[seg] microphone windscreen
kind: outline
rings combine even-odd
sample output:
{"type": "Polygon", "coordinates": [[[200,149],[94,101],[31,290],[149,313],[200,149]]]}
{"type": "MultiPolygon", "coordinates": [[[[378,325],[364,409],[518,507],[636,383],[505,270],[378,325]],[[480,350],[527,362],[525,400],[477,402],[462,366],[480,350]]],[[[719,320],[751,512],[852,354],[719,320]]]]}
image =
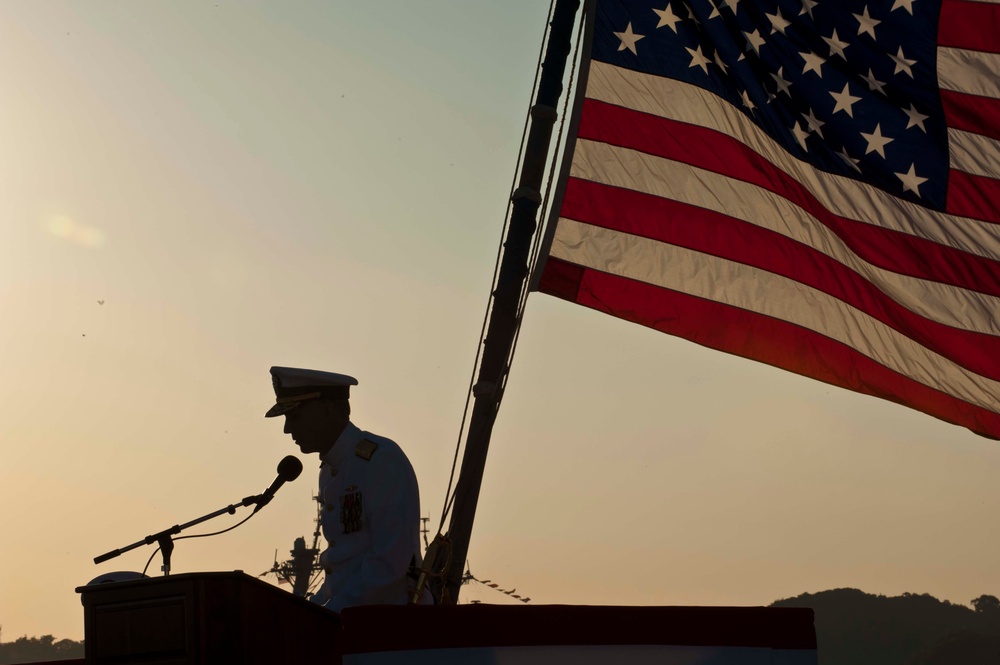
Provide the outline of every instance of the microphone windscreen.
{"type": "Polygon", "coordinates": [[[277,467],[277,474],[287,482],[295,480],[301,473],[303,469],[303,465],[299,459],[290,455],[283,458],[279,463],[277,467]]]}

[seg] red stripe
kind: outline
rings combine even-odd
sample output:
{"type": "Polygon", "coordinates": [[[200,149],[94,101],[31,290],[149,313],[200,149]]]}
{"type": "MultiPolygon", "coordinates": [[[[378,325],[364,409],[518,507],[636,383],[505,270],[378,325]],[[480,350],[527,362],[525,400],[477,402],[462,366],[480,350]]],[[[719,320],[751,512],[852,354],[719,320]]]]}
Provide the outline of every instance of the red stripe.
{"type": "Polygon", "coordinates": [[[584,267],[550,257],[546,261],[545,266],[539,281],[538,290],[571,302],[576,302],[580,284],[584,273],[584,267]]]}
{"type": "Polygon", "coordinates": [[[1000,5],[959,0],[943,0],[940,12],[938,31],[938,42],[940,46],[952,47],[996,53],[1000,52],[1000,5]]]}
{"type": "Polygon", "coordinates": [[[865,261],[888,270],[1000,296],[1000,262],[987,259],[917,237],[834,215],[828,210],[800,183],[737,140],[719,132],[642,113],[592,100],[586,100],[578,136],[636,150],[678,161],[751,183],[788,199],[814,216],[865,261]]]}
{"type": "Polygon", "coordinates": [[[995,219],[1000,218],[1000,180],[985,177],[952,170],[949,177],[947,200],[947,211],[952,214],[982,219],[990,218],[995,219]]]}
{"type": "Polygon", "coordinates": [[[1000,414],[969,404],[942,392],[925,386],[879,364],[846,345],[793,324],[744,310],[586,268],[580,282],[576,303],[686,339],[707,347],[758,361],[864,394],[875,396],[919,410],[951,423],[966,427],[983,436],[1000,440],[1000,414]]]}
{"type": "Polygon", "coordinates": [[[941,90],[940,94],[946,123],[949,127],[981,135],[1000,140],[1000,100],[994,98],[978,96],[945,90],[941,90]]]}
{"type": "MultiPolygon", "coordinates": [[[[817,250],[777,233],[716,212],[634,191],[572,178],[568,182],[561,213],[563,217],[686,248],[782,275],[828,294],[862,311],[927,348],[983,376],[1000,381],[1000,337],[962,330],[929,320],[906,309],[856,272],[817,250]]],[[[553,273],[552,279],[561,278],[565,284],[549,282],[545,292],[573,300],[580,276],[553,273]]]]}

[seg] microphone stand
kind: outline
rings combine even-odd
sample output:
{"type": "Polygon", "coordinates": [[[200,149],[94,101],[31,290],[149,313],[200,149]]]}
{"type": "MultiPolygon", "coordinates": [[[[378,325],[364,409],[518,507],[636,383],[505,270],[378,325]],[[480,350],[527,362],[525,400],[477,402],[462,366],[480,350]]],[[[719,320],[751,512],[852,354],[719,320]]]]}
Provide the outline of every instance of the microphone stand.
{"type": "Polygon", "coordinates": [[[141,540],[124,547],[110,551],[94,558],[95,564],[99,564],[143,545],[158,543],[163,559],[163,564],[161,569],[166,577],[170,575],[170,560],[174,545],[172,536],[180,533],[185,529],[226,513],[235,514],[237,507],[244,507],[254,504],[258,504],[258,508],[266,504],[264,493],[247,497],[238,502],[181,525],[175,525],[167,529],[147,536],[141,540]]]}

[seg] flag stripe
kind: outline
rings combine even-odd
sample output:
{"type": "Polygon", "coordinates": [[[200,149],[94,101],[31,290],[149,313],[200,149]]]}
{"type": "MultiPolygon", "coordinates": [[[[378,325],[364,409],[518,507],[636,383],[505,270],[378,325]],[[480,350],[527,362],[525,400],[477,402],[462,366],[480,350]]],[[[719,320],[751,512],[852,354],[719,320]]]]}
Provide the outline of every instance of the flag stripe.
{"type": "MultiPolygon", "coordinates": [[[[796,180],[818,200],[822,206],[836,215],[873,224],[955,247],[971,253],[994,257],[1000,256],[1000,227],[990,223],[983,224],[970,220],[955,220],[952,216],[900,200],[876,187],[821,171],[809,164],[795,158],[733,106],[711,93],[699,87],[621,68],[595,61],[591,63],[587,97],[657,117],[715,130],[736,139],[796,180]],[[884,215],[885,210],[899,210],[901,214],[884,215]],[[961,232],[955,232],[956,221],[962,224],[961,232]]],[[[639,115],[627,121],[646,122],[639,115]]],[[[993,219],[1000,222],[1000,213],[993,219]]]]}
{"type": "Polygon", "coordinates": [[[1000,70],[1000,54],[973,51],[951,48],[938,48],[938,82],[942,89],[995,98],[1000,97],[1000,78],[997,74],[1000,70]]]}
{"type": "MultiPolygon", "coordinates": [[[[940,304],[949,301],[954,289],[877,271],[854,258],[860,270],[856,271],[820,251],[815,250],[777,232],[712,211],[672,200],[575,178],[568,180],[561,217],[701,252],[748,265],[798,280],[857,308],[936,352],[955,349],[954,360],[965,368],[992,379],[1000,380],[1000,338],[965,330],[961,315],[940,304]],[[959,324],[957,328],[924,318],[933,309],[959,324]],[[885,292],[876,287],[873,281],[879,282],[885,292]]],[[[788,225],[795,229],[794,219],[788,225]]]]}
{"type": "Polygon", "coordinates": [[[550,258],[540,285],[545,292],[597,310],[693,341],[707,347],[750,358],[828,383],[903,404],[993,438],[1000,432],[1000,414],[984,410],[914,381],[891,370],[838,342],[795,325],[745,310],[617,276],[586,269],[550,258]]]}
{"type": "Polygon", "coordinates": [[[940,385],[965,402],[994,411],[1000,411],[1000,382],[983,377],[960,366],[951,360],[927,349],[850,305],[799,282],[749,266],[675,246],[562,218],[551,248],[551,256],[585,267],[728,305],[790,323],[848,345],[880,364],[924,385],[940,385]]]}
{"type": "Polygon", "coordinates": [[[1000,16],[1000,1],[941,0],[930,5],[896,1],[868,25],[866,0],[820,3],[786,35],[776,0],[756,0],[743,11],[715,12],[689,5],[680,17],[637,0],[597,0],[589,76],[561,201],[549,239],[549,261],[538,285],[543,291],[716,348],[904,404],[1000,440],[1000,16]],[[829,57],[813,58],[804,47],[829,57]]]}
{"type": "MultiPolygon", "coordinates": [[[[727,172],[723,174],[612,144],[579,138],[571,175],[678,200],[765,225],[789,235],[791,224],[801,224],[795,239],[802,239],[802,234],[818,234],[825,227],[822,246],[831,247],[833,235],[863,260],[875,266],[913,277],[940,282],[1000,297],[1000,262],[972,256],[922,239],[834,216],[809,197],[803,196],[793,180],[785,180],[754,164],[738,169],[742,155],[713,140],[703,143],[699,156],[727,163],[727,172]],[[778,193],[743,180],[761,179],[778,193]]],[[[598,133],[605,139],[610,134],[629,134],[629,126],[603,122],[598,133]]],[[[581,122],[579,137],[586,137],[589,129],[581,122]]],[[[698,129],[686,127],[687,138],[693,138],[698,129]]],[[[722,136],[712,132],[705,132],[712,139],[722,136]]],[[[657,144],[657,150],[664,150],[666,144],[657,144]]]]}
{"type": "Polygon", "coordinates": [[[1000,49],[1000,4],[987,4],[957,0],[943,0],[939,19],[938,42],[941,46],[953,47],[999,53],[1000,49]]]}
{"type": "Polygon", "coordinates": [[[1000,141],[977,134],[955,129],[949,129],[948,136],[953,168],[974,175],[991,178],[995,174],[1000,173],[1000,141]]]}
{"type": "Polygon", "coordinates": [[[948,193],[947,208],[948,212],[958,215],[975,217],[988,216],[996,218],[1000,213],[996,203],[1000,200],[1000,181],[993,179],[964,173],[960,171],[952,171],[950,176],[948,193]]]}
{"type": "Polygon", "coordinates": [[[991,98],[964,94],[942,90],[941,97],[943,109],[948,126],[965,131],[978,134],[1000,140],[1000,100],[991,98]]]}

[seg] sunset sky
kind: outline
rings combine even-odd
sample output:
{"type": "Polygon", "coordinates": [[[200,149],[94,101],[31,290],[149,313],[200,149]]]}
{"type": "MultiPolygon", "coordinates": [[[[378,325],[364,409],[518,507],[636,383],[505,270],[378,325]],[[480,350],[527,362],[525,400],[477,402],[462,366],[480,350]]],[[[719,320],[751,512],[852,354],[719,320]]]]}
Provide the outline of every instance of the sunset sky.
{"type": "MultiPolygon", "coordinates": [[[[439,523],[547,12],[544,1],[148,1],[0,2],[0,539],[0,640],[41,633],[81,640],[84,614],[75,588],[108,571],[141,571],[153,548],[142,547],[98,566],[93,557],[264,490],[282,456],[297,452],[278,420],[262,418],[273,399],[268,368],[276,364],[353,374],[353,421],[363,429],[392,438],[407,452],[420,481],[422,514],[439,523]]],[[[982,593],[1000,595],[1000,536],[996,524],[1000,445],[911,410],[717,352],[536,293],[530,299],[505,399],[494,433],[469,558],[472,572],[542,604],[758,605],[806,592],[849,586],[880,594],[925,593],[963,605],[982,593]]],[[[312,536],[317,458],[309,457],[305,473],[248,523],[222,536],[177,542],[173,573],[240,570],[256,576],[287,555],[296,536],[312,536]]],[[[504,603],[504,595],[476,587],[467,597],[504,603]]],[[[199,534],[232,525],[242,514],[192,529],[199,534]]]]}

